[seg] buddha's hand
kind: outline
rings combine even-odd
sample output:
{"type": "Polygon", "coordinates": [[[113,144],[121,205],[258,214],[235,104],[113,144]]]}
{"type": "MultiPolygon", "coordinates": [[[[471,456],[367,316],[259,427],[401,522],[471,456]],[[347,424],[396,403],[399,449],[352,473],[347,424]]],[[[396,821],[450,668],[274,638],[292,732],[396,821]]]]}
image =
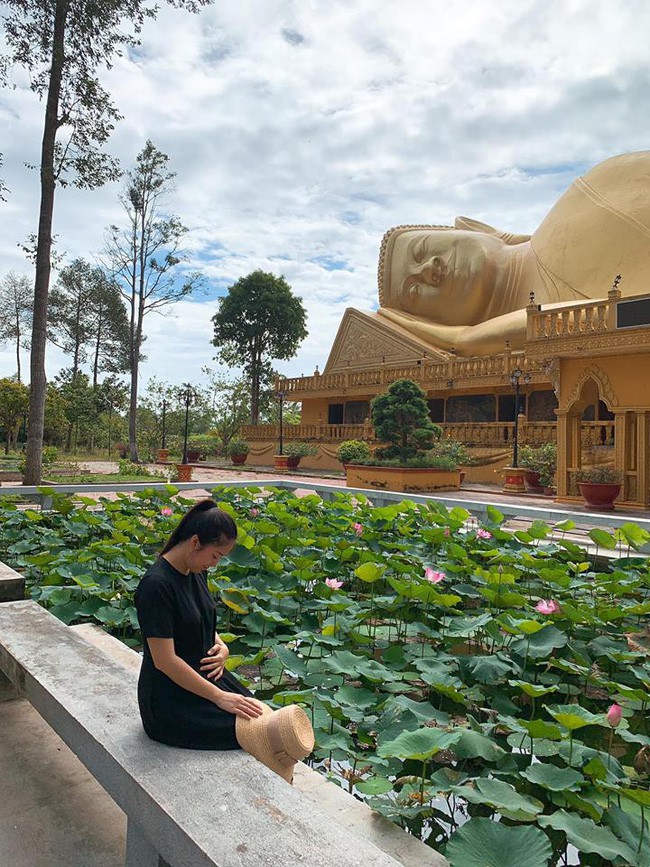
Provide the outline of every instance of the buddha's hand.
{"type": "Polygon", "coordinates": [[[200,660],[200,669],[209,680],[216,680],[222,676],[226,661],[229,655],[229,650],[227,646],[221,639],[217,639],[214,645],[208,651],[206,656],[200,660]]]}

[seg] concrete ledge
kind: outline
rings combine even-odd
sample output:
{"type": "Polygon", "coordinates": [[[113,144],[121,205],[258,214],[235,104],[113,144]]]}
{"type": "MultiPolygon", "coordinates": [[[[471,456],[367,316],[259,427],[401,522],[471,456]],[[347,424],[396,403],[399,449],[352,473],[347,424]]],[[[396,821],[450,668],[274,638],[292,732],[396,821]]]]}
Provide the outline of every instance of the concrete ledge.
{"type": "MultiPolygon", "coordinates": [[[[303,763],[298,763],[294,776],[294,787],[317,808],[335,820],[338,826],[364,838],[395,859],[405,867],[448,867],[446,859],[384,817],[373,811],[368,805],[354,797],[313,769],[303,763]]],[[[140,672],[141,656],[95,624],[81,624],[69,628],[100,649],[115,661],[134,672],[140,672]]]]}
{"type": "MultiPolygon", "coordinates": [[[[239,752],[208,753],[172,748],[150,741],[141,730],[136,699],[134,672],[115,662],[32,601],[0,604],[0,667],[18,685],[35,708],[73,750],[139,830],[138,834],[172,867],[259,867],[266,864],[287,867],[368,867],[396,867],[401,863],[361,836],[341,827],[300,793],[247,754],[239,752]]],[[[426,864],[424,853],[440,857],[422,844],[420,864],[426,864]]]]}
{"type": "Polygon", "coordinates": [[[0,603],[3,602],[20,600],[25,598],[25,580],[23,576],[4,563],[0,562],[0,603]]]}

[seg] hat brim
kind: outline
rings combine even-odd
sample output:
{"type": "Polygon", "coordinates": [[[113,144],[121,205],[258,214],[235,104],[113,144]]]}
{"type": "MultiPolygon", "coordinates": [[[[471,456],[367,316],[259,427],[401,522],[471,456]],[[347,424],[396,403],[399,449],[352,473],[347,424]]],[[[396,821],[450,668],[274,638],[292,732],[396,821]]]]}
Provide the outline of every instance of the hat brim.
{"type": "Polygon", "coordinates": [[[258,702],[263,714],[253,719],[236,718],[236,738],[241,747],[287,781],[291,783],[295,763],[310,754],[314,746],[314,733],[308,717],[304,710],[296,705],[289,705],[274,711],[266,704],[258,702]]]}

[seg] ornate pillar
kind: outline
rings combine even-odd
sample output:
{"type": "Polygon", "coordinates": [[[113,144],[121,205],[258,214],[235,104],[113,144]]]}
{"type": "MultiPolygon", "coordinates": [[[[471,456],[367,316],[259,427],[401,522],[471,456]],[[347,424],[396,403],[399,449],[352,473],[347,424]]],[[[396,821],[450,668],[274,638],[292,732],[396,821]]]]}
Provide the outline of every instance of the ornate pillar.
{"type": "Polygon", "coordinates": [[[636,430],[637,460],[637,501],[641,504],[647,507],[650,503],[650,412],[646,411],[639,411],[636,415],[637,419],[636,430]]]}
{"type": "Polygon", "coordinates": [[[556,472],[557,488],[557,494],[558,498],[566,497],[568,493],[568,472],[570,448],[570,442],[568,420],[568,415],[566,410],[556,410],[557,421],[556,425],[557,443],[557,468],[556,472]]]}
{"type": "Polygon", "coordinates": [[[614,468],[623,472],[623,482],[620,500],[628,500],[628,480],[627,473],[630,463],[629,459],[630,445],[629,440],[628,417],[627,413],[623,411],[615,412],[614,425],[614,468]]]}

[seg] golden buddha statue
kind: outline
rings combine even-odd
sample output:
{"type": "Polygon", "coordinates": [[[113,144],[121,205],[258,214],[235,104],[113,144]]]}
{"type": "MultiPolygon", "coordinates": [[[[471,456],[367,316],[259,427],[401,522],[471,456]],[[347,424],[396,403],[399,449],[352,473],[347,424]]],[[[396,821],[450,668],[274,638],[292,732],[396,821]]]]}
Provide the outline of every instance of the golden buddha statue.
{"type": "Polygon", "coordinates": [[[609,158],[576,180],[552,208],[532,236],[510,234],[465,217],[456,218],[455,226],[401,226],[388,231],[382,241],[379,264],[379,313],[436,348],[462,355],[486,355],[502,352],[507,339],[513,349],[523,347],[526,328],[526,306],[533,291],[536,304],[556,306],[605,297],[617,273],[622,275],[620,289],[623,295],[648,293],[650,258],[650,150],[609,158]]]}

